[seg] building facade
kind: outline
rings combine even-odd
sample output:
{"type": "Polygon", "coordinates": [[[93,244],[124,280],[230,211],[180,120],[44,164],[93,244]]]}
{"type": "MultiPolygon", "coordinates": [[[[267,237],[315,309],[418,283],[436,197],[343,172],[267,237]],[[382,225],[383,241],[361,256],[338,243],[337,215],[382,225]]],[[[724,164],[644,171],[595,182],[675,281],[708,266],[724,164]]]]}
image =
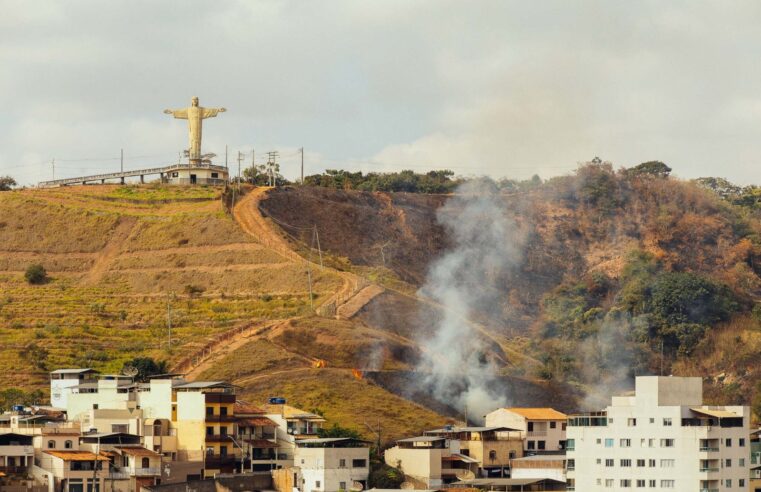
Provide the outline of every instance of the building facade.
{"type": "Polygon", "coordinates": [[[702,405],[702,378],[646,376],[636,378],[634,396],[613,397],[611,405],[601,412],[568,417],[567,472],[569,490],[590,491],[619,490],[645,487],[650,489],[687,491],[692,490],[719,492],[748,489],[750,455],[749,432],[749,408],[741,406],[712,407],[702,405]]]}
{"type": "Polygon", "coordinates": [[[524,451],[528,454],[562,451],[565,447],[566,435],[567,415],[552,408],[500,408],[486,415],[484,424],[489,427],[506,427],[523,431],[524,451]]]}

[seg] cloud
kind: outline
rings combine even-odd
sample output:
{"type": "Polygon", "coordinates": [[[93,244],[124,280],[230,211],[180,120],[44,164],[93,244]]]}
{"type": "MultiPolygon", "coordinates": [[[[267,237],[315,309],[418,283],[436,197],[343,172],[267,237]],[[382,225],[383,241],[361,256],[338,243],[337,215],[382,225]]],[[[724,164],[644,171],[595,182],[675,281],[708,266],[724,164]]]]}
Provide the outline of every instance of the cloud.
{"type": "MultiPolygon", "coordinates": [[[[39,159],[110,156],[126,144],[133,155],[163,152],[172,155],[185,146],[185,131],[160,112],[166,107],[179,107],[198,94],[203,105],[226,106],[230,111],[208,125],[209,150],[221,154],[220,144],[265,150],[304,147],[324,158],[306,165],[316,171],[326,166],[378,170],[417,166],[450,167],[463,174],[526,177],[537,172],[544,177],[573,170],[575,163],[597,155],[624,166],[656,158],[666,161],[683,177],[720,174],[740,183],[755,181],[761,146],[758,104],[761,68],[756,62],[761,7],[752,2],[736,2],[730,10],[721,3],[601,2],[403,1],[376,2],[236,1],[99,2],[92,0],[23,2],[3,0],[0,91],[4,95],[0,123],[0,174],[11,173],[24,183],[39,179],[32,169],[39,159]]],[[[295,163],[284,169],[287,176],[297,176],[295,163]]],[[[61,167],[61,173],[77,173],[78,169],[61,167]]]]}

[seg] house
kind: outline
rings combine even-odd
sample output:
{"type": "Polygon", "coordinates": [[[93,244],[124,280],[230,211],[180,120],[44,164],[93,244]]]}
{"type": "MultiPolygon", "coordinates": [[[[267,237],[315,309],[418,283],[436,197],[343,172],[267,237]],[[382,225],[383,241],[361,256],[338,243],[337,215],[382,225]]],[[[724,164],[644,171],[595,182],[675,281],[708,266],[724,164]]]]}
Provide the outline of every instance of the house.
{"type": "Polygon", "coordinates": [[[67,401],[70,388],[81,384],[93,382],[95,377],[99,372],[89,368],[78,368],[76,369],[60,369],[50,372],[50,403],[52,407],[64,409],[67,408],[67,401]]]}
{"type": "Polygon", "coordinates": [[[546,478],[565,483],[566,481],[566,457],[564,453],[560,454],[540,454],[513,459],[510,464],[511,478],[522,479],[542,479],[546,478]]]}
{"type": "Polygon", "coordinates": [[[325,420],[322,416],[296,408],[287,404],[286,400],[278,398],[270,398],[269,403],[263,406],[264,413],[266,417],[276,422],[279,428],[284,431],[286,435],[291,436],[297,439],[302,438],[317,437],[317,432],[323,425],[325,420]]]}
{"type": "Polygon", "coordinates": [[[547,478],[538,479],[532,478],[480,478],[460,482],[456,485],[462,490],[482,490],[512,492],[549,491],[563,491],[567,490],[565,483],[555,480],[547,478]]]}
{"type": "Polygon", "coordinates": [[[485,425],[490,427],[499,426],[507,427],[523,431],[524,445],[524,451],[530,454],[549,451],[556,452],[565,449],[567,415],[552,408],[500,408],[490,413],[485,416],[485,425]]]}
{"type": "Polygon", "coordinates": [[[749,440],[749,424],[750,412],[748,406],[704,406],[702,400],[702,379],[698,377],[675,377],[642,376],[635,378],[635,395],[613,397],[610,405],[603,411],[568,417],[567,472],[569,488],[593,492],[615,488],[642,487],[681,490],[710,490],[719,492],[735,490],[747,490],[749,478],[750,447],[749,440]]]}
{"type": "Polygon", "coordinates": [[[25,477],[29,474],[29,470],[33,464],[34,459],[33,436],[14,433],[4,433],[0,435],[0,472],[6,477],[17,475],[25,477]]]}
{"type": "Polygon", "coordinates": [[[237,418],[237,439],[241,444],[245,451],[244,469],[252,471],[268,471],[293,464],[293,455],[286,452],[278,453],[279,445],[277,439],[278,424],[264,415],[264,410],[241,401],[237,401],[235,405],[235,414],[237,418]]]}
{"type": "Polygon", "coordinates": [[[297,439],[294,454],[294,467],[298,468],[301,480],[297,488],[302,492],[330,492],[347,491],[356,485],[361,485],[361,490],[367,487],[367,482],[369,475],[369,442],[351,438],[297,439]]]}
{"type": "Polygon", "coordinates": [[[505,427],[458,427],[448,426],[443,428],[427,431],[423,434],[428,435],[443,437],[451,441],[455,440],[459,442],[460,454],[472,458],[478,462],[480,476],[510,476],[509,471],[511,460],[523,456],[523,446],[522,431],[505,427]]]}
{"type": "Polygon", "coordinates": [[[119,445],[107,453],[111,464],[107,477],[115,486],[115,490],[127,492],[140,492],[143,487],[150,487],[159,483],[162,476],[162,463],[160,454],[140,446],[123,446],[119,445]]]}
{"type": "Polygon", "coordinates": [[[54,481],[52,485],[55,492],[83,492],[95,490],[104,490],[105,477],[107,473],[104,469],[104,463],[109,462],[106,457],[97,455],[89,451],[71,450],[45,450],[40,456],[35,458],[35,465],[50,474],[54,481]],[[92,488],[95,483],[95,489],[92,488]]]}
{"type": "Polygon", "coordinates": [[[399,469],[405,474],[407,481],[412,482],[418,488],[437,488],[456,481],[471,478],[475,478],[479,468],[479,461],[460,453],[459,441],[447,439],[439,436],[420,436],[416,437],[397,440],[395,446],[386,450],[384,454],[385,463],[390,466],[399,469]]]}

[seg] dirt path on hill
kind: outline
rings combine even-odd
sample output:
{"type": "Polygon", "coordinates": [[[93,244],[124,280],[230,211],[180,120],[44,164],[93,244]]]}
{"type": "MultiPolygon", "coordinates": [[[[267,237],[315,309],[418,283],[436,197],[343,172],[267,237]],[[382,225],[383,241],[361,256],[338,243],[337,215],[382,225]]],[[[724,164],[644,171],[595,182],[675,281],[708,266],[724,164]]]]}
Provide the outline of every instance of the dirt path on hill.
{"type": "MultiPolygon", "coordinates": [[[[243,197],[236,205],[233,211],[233,216],[243,230],[252,236],[258,241],[291,261],[304,264],[308,268],[315,270],[323,267],[300,256],[292,247],[288,240],[276,231],[262,214],[259,207],[270,188],[266,187],[256,187],[243,197]]],[[[343,278],[343,285],[336,293],[326,299],[318,309],[318,314],[325,316],[340,316],[345,313],[343,317],[349,318],[355,314],[379,293],[383,291],[382,287],[378,286],[374,289],[365,291],[368,282],[363,278],[351,273],[324,267],[343,278]],[[351,302],[351,306],[347,308],[342,308],[351,302]]]]}
{"type": "Polygon", "coordinates": [[[112,262],[119,254],[125,241],[127,240],[137,221],[136,217],[125,216],[121,216],[111,236],[103,249],[98,254],[95,259],[94,263],[84,278],[84,282],[91,285],[97,283],[104,275],[112,262]]]}

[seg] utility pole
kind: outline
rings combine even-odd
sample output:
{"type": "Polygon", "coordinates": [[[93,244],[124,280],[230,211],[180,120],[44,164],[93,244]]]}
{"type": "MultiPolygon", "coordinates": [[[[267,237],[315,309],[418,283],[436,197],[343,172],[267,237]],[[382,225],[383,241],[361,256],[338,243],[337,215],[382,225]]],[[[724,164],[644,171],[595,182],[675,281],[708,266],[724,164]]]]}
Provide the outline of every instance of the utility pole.
{"type": "Polygon", "coordinates": [[[124,161],[124,154],[123,149],[122,147],[120,154],[120,170],[123,174],[124,171],[123,167],[124,161]]]}
{"type": "Polygon", "coordinates": [[[238,151],[238,187],[240,186],[241,168],[241,162],[243,159],[244,155],[242,152],[238,151]]]}
{"type": "Polygon", "coordinates": [[[171,338],[172,332],[171,305],[171,301],[167,301],[167,315],[168,337],[168,344],[170,348],[171,346],[172,341],[171,338]]]}
{"type": "Polygon", "coordinates": [[[255,149],[252,148],[252,152],[251,169],[251,184],[254,184],[255,170],[255,149]]]}
{"type": "Polygon", "coordinates": [[[304,148],[302,145],[301,150],[301,185],[304,185],[304,148]]]}
{"type": "Polygon", "coordinates": [[[55,158],[53,158],[51,163],[52,167],[52,179],[55,180],[55,158]]]}
{"type": "Polygon", "coordinates": [[[279,155],[279,151],[269,151],[268,154],[268,161],[267,163],[269,178],[270,179],[269,184],[271,186],[276,186],[276,175],[275,171],[277,164],[277,159],[279,155]]]}

